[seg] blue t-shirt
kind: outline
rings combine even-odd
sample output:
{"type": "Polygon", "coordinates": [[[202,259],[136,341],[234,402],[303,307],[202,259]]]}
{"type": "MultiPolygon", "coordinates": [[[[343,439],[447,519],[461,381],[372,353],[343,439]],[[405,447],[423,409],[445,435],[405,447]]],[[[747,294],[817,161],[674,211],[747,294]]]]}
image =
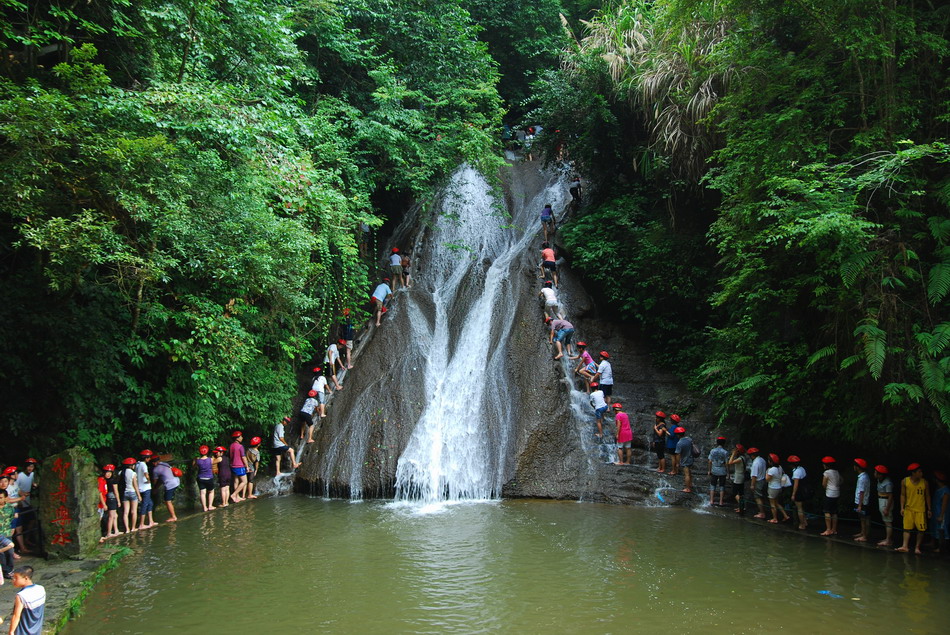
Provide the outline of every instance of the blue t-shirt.
{"type": "Polygon", "coordinates": [[[17,594],[23,606],[20,616],[20,620],[16,630],[14,631],[15,635],[42,635],[45,612],[46,595],[45,588],[40,585],[32,584],[21,589],[17,594]]]}
{"type": "Polygon", "coordinates": [[[694,461],[692,450],[692,441],[690,437],[684,437],[679,439],[676,445],[675,453],[680,455],[680,466],[689,467],[693,465],[694,461]]]}
{"type": "Polygon", "coordinates": [[[666,447],[671,450],[675,450],[677,446],[677,438],[676,436],[669,427],[667,427],[668,433],[666,437],[666,447]]]}
{"type": "Polygon", "coordinates": [[[721,446],[716,445],[710,452],[708,457],[711,462],[711,474],[715,476],[725,476],[727,473],[727,467],[726,463],[730,453],[721,446]]]}

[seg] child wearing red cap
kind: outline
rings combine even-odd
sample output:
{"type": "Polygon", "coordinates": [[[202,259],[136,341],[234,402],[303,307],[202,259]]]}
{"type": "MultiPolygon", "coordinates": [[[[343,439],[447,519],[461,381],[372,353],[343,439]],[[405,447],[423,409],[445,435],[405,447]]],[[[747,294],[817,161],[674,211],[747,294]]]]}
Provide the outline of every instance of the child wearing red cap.
{"type": "Polygon", "coordinates": [[[122,474],[124,485],[122,497],[123,522],[126,533],[137,531],[136,523],[138,506],[141,499],[141,495],[139,489],[137,476],[135,469],[136,459],[129,457],[122,461],[123,467],[122,474]]]}
{"type": "Polygon", "coordinates": [[[220,492],[221,501],[218,506],[223,507],[228,506],[230,499],[231,473],[229,459],[225,457],[227,449],[222,446],[218,446],[213,449],[213,457],[212,462],[213,466],[216,470],[220,492]]]}
{"type": "Polygon", "coordinates": [[[774,453],[768,454],[768,461],[769,467],[766,474],[767,490],[772,517],[768,522],[773,524],[789,521],[790,517],[784,508],[782,497],[785,482],[788,478],[783,469],[780,463],[780,457],[774,453]],[[780,513],[782,517],[781,522],[779,518],[780,513]]]}
{"type": "Polygon", "coordinates": [[[888,468],[883,465],[877,465],[874,469],[875,477],[877,481],[878,506],[886,532],[885,538],[877,543],[878,546],[883,546],[887,547],[891,546],[893,533],[893,504],[894,500],[893,491],[893,484],[888,475],[888,468]]]}
{"type": "Polygon", "coordinates": [[[103,467],[103,476],[106,482],[106,506],[107,512],[106,533],[105,538],[111,538],[121,535],[118,526],[118,513],[121,497],[119,488],[121,479],[115,469],[115,465],[108,464],[103,467]]]}
{"type": "Polygon", "coordinates": [[[822,480],[822,486],[824,489],[824,500],[823,509],[826,526],[826,530],[819,535],[824,536],[837,535],[838,511],[838,501],[840,494],[842,479],[840,474],[835,468],[836,461],[833,457],[827,456],[822,459],[824,470],[822,480]]]}
{"type": "Polygon", "coordinates": [[[247,483],[247,473],[246,452],[242,443],[243,437],[243,431],[237,430],[232,434],[233,442],[229,445],[228,456],[232,476],[233,492],[231,495],[231,501],[235,503],[243,501],[247,483]]]}
{"type": "Polygon", "coordinates": [[[259,468],[260,462],[260,451],[259,447],[262,441],[260,437],[254,436],[250,441],[250,447],[247,449],[245,458],[248,466],[247,479],[246,499],[254,499],[258,497],[253,494],[254,488],[254,479],[259,468]]]}
{"type": "Polygon", "coordinates": [[[559,287],[558,279],[556,259],[554,250],[548,242],[542,242],[541,247],[541,256],[542,260],[539,266],[542,279],[547,279],[548,272],[550,272],[555,287],[559,287]]]}
{"type": "Polygon", "coordinates": [[[927,519],[931,517],[929,486],[927,482],[923,477],[923,471],[919,463],[913,463],[906,468],[910,475],[901,482],[900,509],[903,520],[904,533],[902,546],[896,551],[908,553],[911,533],[916,532],[915,553],[919,555],[922,538],[927,528],[927,519]]]}
{"type": "Polygon", "coordinates": [[[381,322],[381,317],[385,309],[385,304],[388,297],[392,294],[392,290],[388,284],[389,278],[384,278],[382,282],[374,289],[371,299],[376,319],[376,326],[379,327],[381,322]]]}
{"type": "Polygon", "coordinates": [[[605,414],[608,408],[604,393],[596,382],[591,384],[592,391],[589,396],[589,401],[595,413],[596,423],[598,431],[596,435],[599,439],[603,437],[603,430],[602,426],[605,414]]]}
{"type": "Polygon", "coordinates": [[[338,343],[334,342],[329,345],[326,350],[324,362],[327,367],[327,374],[331,377],[335,390],[342,390],[342,387],[338,380],[336,370],[338,365],[341,372],[344,368],[339,349],[338,343]]]}
{"type": "Polygon", "coordinates": [[[610,397],[612,394],[612,390],[614,382],[612,371],[612,367],[609,361],[609,353],[606,351],[600,351],[599,356],[599,361],[596,374],[592,377],[591,381],[597,381],[600,385],[606,396],[610,397]]]}
{"type": "Polygon", "coordinates": [[[868,505],[870,501],[870,478],[867,472],[867,462],[863,459],[857,457],[854,461],[854,470],[858,474],[854,500],[855,506],[855,511],[860,521],[860,530],[858,534],[854,535],[854,540],[858,542],[867,542],[869,536],[870,528],[868,513],[868,505]]]}
{"type": "Polygon", "coordinates": [[[209,454],[209,447],[206,445],[200,445],[198,455],[194,460],[194,464],[197,474],[197,482],[199,493],[199,499],[203,509],[206,512],[217,508],[213,505],[214,495],[214,460],[209,454]]]}
{"type": "Polygon", "coordinates": [[[749,463],[743,444],[737,443],[734,448],[727,462],[727,466],[733,469],[732,484],[732,496],[736,502],[736,506],[733,512],[741,514],[744,510],[744,493],[745,489],[744,485],[749,463]]]}
{"type": "Polygon", "coordinates": [[[804,502],[810,495],[810,490],[806,483],[807,473],[805,469],[801,464],[800,458],[795,455],[790,455],[787,460],[793,466],[792,475],[792,491],[791,498],[795,505],[798,519],[798,527],[801,531],[807,529],[807,517],[804,510],[804,502]]]}
{"type": "Polygon", "coordinates": [[[653,427],[653,433],[652,448],[658,459],[658,466],[656,472],[663,473],[666,467],[665,450],[665,445],[666,439],[669,434],[669,429],[665,420],[666,414],[660,410],[655,413],[655,421],[653,427]]]}
{"type": "Polygon", "coordinates": [[[576,359],[581,358],[574,370],[574,374],[584,377],[587,392],[590,393],[590,383],[597,370],[597,366],[587,349],[587,343],[581,341],[576,343],[578,351],[578,355],[574,356],[569,355],[569,359],[576,359]]]}
{"type": "Polygon", "coordinates": [[[633,434],[630,425],[628,415],[622,411],[622,404],[618,403],[614,403],[612,407],[615,413],[616,437],[618,460],[614,465],[630,465],[631,461],[633,434]],[[624,453],[626,459],[624,461],[624,453]]]}
{"type": "Polygon", "coordinates": [[[393,247],[389,257],[390,273],[393,279],[393,288],[394,290],[398,289],[400,283],[405,287],[405,282],[403,276],[402,258],[397,247],[393,247]]]}
{"type": "Polygon", "coordinates": [[[726,441],[725,437],[719,436],[716,440],[716,444],[712,450],[710,450],[708,457],[708,475],[710,480],[709,491],[709,502],[710,506],[714,505],[714,494],[717,490],[719,494],[718,506],[723,506],[724,502],[726,476],[728,473],[727,462],[729,457],[729,453],[724,447],[726,441]]]}

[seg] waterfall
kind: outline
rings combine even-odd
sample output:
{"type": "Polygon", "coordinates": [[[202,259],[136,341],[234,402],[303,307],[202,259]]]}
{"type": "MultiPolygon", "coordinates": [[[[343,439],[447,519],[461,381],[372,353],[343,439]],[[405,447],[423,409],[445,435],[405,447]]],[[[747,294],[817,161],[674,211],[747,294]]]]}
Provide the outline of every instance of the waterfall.
{"type": "Polygon", "coordinates": [[[493,197],[488,182],[473,168],[464,166],[455,172],[442,198],[441,210],[431,235],[423,275],[417,280],[435,307],[434,320],[424,320],[411,295],[404,298],[409,312],[413,337],[425,359],[425,385],[419,387],[426,403],[396,467],[396,499],[429,502],[496,498],[500,496],[509,437],[517,412],[506,386],[511,360],[504,351],[515,316],[513,296],[538,292],[523,276],[527,250],[537,250],[536,220],[543,196],[560,200],[564,193],[552,183],[532,200],[516,204],[509,218],[500,202],[493,197]]]}

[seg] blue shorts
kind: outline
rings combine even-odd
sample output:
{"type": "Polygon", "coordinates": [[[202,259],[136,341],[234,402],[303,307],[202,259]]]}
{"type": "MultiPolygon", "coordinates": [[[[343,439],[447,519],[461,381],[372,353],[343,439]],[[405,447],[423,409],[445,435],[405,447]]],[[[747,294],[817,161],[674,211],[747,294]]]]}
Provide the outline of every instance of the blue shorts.
{"type": "Polygon", "coordinates": [[[556,332],[555,337],[555,342],[564,342],[565,344],[569,344],[575,331],[574,329],[561,329],[556,332]]]}
{"type": "Polygon", "coordinates": [[[16,517],[12,517],[11,522],[10,528],[13,529],[17,528],[21,523],[19,517],[14,516],[16,517]]]}
{"type": "Polygon", "coordinates": [[[247,471],[246,467],[233,467],[232,465],[231,470],[232,476],[240,477],[245,475],[246,477],[247,471]]]}
{"type": "Polygon", "coordinates": [[[140,516],[144,516],[148,513],[154,511],[154,504],[151,495],[151,489],[140,491],[142,499],[138,509],[138,513],[140,516]]]}
{"type": "Polygon", "coordinates": [[[123,493],[123,501],[138,501],[138,496],[134,491],[130,492],[127,491],[123,493]]]}
{"type": "Polygon", "coordinates": [[[604,415],[608,408],[607,404],[604,406],[595,410],[596,416],[598,419],[602,419],[604,415]]]}
{"type": "Polygon", "coordinates": [[[177,487],[169,489],[164,490],[164,501],[169,502],[173,500],[177,491],[177,487]]]}

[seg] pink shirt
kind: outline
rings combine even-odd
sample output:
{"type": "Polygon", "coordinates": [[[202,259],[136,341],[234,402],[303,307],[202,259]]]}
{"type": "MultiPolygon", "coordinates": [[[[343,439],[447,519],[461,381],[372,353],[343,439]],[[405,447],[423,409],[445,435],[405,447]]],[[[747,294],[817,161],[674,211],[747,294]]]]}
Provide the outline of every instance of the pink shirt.
{"type": "Polygon", "coordinates": [[[630,425],[628,415],[622,412],[616,413],[615,421],[619,424],[620,428],[617,438],[617,443],[624,443],[633,440],[633,434],[630,425]]]}
{"type": "Polygon", "coordinates": [[[554,250],[550,248],[546,248],[541,250],[542,256],[543,261],[555,261],[555,257],[554,250]]]}
{"type": "Polygon", "coordinates": [[[246,467],[244,461],[245,453],[245,449],[239,442],[235,441],[230,446],[229,457],[230,455],[230,467],[234,468],[237,467],[241,468],[246,467]]]}

